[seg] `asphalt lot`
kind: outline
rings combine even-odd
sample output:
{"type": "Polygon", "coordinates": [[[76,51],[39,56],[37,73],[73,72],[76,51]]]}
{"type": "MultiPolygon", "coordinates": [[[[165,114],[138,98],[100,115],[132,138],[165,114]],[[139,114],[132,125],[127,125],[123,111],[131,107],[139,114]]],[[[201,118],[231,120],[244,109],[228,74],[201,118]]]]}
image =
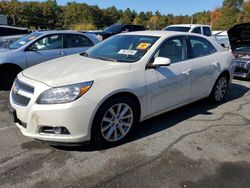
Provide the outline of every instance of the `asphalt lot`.
{"type": "Polygon", "coordinates": [[[21,133],[14,125],[7,112],[8,92],[0,92],[0,187],[125,187],[161,187],[176,188],[180,187],[205,188],[250,188],[250,81],[244,81],[234,80],[231,86],[225,102],[218,106],[211,105],[206,99],[149,120],[138,125],[136,132],[126,144],[108,149],[99,149],[89,145],[78,147],[53,147],[25,137],[21,133]]]}

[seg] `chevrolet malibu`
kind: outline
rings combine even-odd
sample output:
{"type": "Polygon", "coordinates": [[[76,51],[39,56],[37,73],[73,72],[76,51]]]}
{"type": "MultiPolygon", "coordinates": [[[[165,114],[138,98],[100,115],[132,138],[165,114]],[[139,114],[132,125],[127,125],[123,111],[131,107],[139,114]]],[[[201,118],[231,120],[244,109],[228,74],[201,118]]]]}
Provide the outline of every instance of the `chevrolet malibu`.
{"type": "Polygon", "coordinates": [[[33,138],[58,144],[78,144],[90,140],[97,144],[110,145],[120,143],[126,139],[138,122],[206,97],[217,103],[221,102],[225,97],[233,72],[233,56],[230,51],[225,51],[217,42],[204,36],[193,34],[163,31],[143,31],[116,35],[102,42],[83,53],[52,60],[25,70],[18,75],[13,85],[10,95],[11,113],[13,114],[15,123],[24,135],[33,138]]]}

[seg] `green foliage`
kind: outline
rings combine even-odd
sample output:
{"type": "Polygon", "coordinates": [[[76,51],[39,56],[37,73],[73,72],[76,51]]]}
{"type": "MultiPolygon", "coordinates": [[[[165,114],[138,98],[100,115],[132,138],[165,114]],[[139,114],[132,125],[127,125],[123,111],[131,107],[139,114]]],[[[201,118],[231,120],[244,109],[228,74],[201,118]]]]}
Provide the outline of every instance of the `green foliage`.
{"type": "Polygon", "coordinates": [[[71,29],[78,31],[95,30],[98,28],[96,26],[90,23],[88,24],[80,23],[78,24],[73,25],[71,29]]]}
{"type": "Polygon", "coordinates": [[[134,24],[144,25],[148,29],[162,29],[168,25],[173,24],[188,24],[192,22],[200,24],[212,24],[214,29],[222,30],[226,30],[237,23],[246,22],[250,22],[250,0],[246,1],[242,0],[224,0],[222,7],[217,8],[213,11],[205,11],[196,13],[190,16],[188,15],[180,15],[174,16],[173,14],[163,15],[158,11],[154,12],[150,11],[138,13],[128,8],[125,10],[119,10],[114,6],[103,9],[101,9],[97,6],[91,6],[85,3],[71,2],[71,1],[65,5],[58,5],[56,0],[38,1],[25,1],[12,0],[8,1],[0,1],[0,13],[8,16],[9,24],[19,26],[38,29],[65,29],[88,30],[103,28],[115,23],[134,24]]]}

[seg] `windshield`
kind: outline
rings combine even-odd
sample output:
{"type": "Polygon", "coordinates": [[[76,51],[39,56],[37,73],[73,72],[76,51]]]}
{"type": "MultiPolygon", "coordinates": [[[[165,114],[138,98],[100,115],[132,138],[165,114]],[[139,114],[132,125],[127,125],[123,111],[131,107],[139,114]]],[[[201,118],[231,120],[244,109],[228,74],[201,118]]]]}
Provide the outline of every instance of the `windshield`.
{"type": "Polygon", "coordinates": [[[176,31],[183,32],[187,32],[192,28],[190,27],[168,27],[163,30],[168,31],[176,31]]]}
{"type": "Polygon", "coordinates": [[[33,40],[39,36],[43,34],[35,32],[33,33],[32,33],[21,38],[10,45],[9,46],[10,49],[17,49],[23,46],[27,43],[33,40]]]}
{"type": "Polygon", "coordinates": [[[141,59],[145,54],[152,46],[158,39],[159,37],[148,36],[128,35],[116,35],[102,42],[88,50],[85,54],[84,52],[83,55],[93,58],[101,59],[105,60],[121,62],[135,62],[141,59]]]}
{"type": "Polygon", "coordinates": [[[250,53],[250,46],[240,46],[242,47],[238,47],[233,51],[242,52],[246,52],[250,53]]]}
{"type": "Polygon", "coordinates": [[[122,28],[122,25],[112,25],[108,27],[103,31],[110,33],[119,33],[121,28],[122,28]]]}

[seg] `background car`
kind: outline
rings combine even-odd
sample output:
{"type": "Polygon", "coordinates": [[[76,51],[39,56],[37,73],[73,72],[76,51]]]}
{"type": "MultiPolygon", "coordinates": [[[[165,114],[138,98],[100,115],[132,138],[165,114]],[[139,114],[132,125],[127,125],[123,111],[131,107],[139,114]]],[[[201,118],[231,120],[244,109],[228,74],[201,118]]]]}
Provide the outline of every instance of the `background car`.
{"type": "Polygon", "coordinates": [[[224,47],[228,49],[230,48],[230,44],[228,36],[227,31],[213,31],[213,35],[218,42],[220,44],[224,47]]]}
{"type": "Polygon", "coordinates": [[[8,46],[15,41],[24,36],[30,33],[27,28],[17,27],[10,26],[4,25],[0,25],[0,48],[4,46],[8,46]]]}
{"type": "Polygon", "coordinates": [[[178,24],[174,25],[170,25],[163,29],[163,30],[168,31],[173,31],[186,32],[200,34],[207,36],[212,36],[212,31],[210,26],[208,25],[192,24],[178,24]]]}
{"type": "Polygon", "coordinates": [[[230,42],[231,48],[235,56],[235,69],[234,76],[237,77],[243,78],[250,79],[250,23],[243,23],[245,24],[240,24],[236,25],[230,29],[228,30],[228,34],[230,42]]]}
{"type": "Polygon", "coordinates": [[[219,103],[225,98],[229,84],[232,78],[233,56],[231,52],[225,50],[214,40],[201,35],[186,33],[159,31],[143,31],[120,34],[116,35],[100,43],[83,53],[56,59],[27,69],[18,75],[11,92],[10,97],[11,111],[15,118],[15,122],[24,135],[33,138],[46,141],[74,144],[89,141],[102,145],[109,145],[121,143],[129,134],[138,121],[142,121],[157,115],[203,98],[208,97],[215,103],[219,103]]]}
{"type": "Polygon", "coordinates": [[[0,49],[0,89],[9,90],[17,74],[24,69],[29,67],[52,59],[77,53],[82,52],[93,46],[99,42],[96,38],[90,35],[76,32],[72,31],[41,31],[37,32],[34,32],[30,34],[23,37],[5,48],[0,49]]]}
{"type": "Polygon", "coordinates": [[[124,24],[114,24],[108,27],[103,31],[94,32],[90,32],[90,34],[92,34],[96,36],[96,38],[97,38],[101,41],[119,33],[126,32],[138,31],[142,31],[145,30],[145,27],[141,25],[124,24]]]}
{"type": "Polygon", "coordinates": [[[8,48],[12,43],[21,38],[25,36],[27,34],[18,34],[20,35],[15,35],[0,37],[0,48],[8,48]]]}

